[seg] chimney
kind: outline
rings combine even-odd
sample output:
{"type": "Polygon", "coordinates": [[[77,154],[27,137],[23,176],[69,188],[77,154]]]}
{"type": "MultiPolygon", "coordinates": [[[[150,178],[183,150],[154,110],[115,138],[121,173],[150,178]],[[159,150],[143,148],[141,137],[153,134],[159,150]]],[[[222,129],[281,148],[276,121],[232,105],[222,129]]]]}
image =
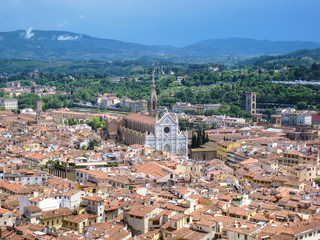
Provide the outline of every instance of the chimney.
{"type": "Polygon", "coordinates": [[[237,228],[238,228],[238,223],[236,219],[234,222],[234,227],[237,228]]]}

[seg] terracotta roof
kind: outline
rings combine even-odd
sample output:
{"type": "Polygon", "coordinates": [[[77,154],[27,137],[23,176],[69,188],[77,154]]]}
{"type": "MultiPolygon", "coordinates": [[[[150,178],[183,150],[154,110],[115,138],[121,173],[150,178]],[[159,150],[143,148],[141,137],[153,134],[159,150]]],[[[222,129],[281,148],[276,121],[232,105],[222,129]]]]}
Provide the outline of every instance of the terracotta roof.
{"type": "Polygon", "coordinates": [[[128,115],[124,117],[124,119],[129,120],[131,120],[139,122],[150,125],[154,126],[156,121],[156,119],[152,117],[149,116],[136,113],[132,113],[128,114],[128,115]]]}
{"type": "Polygon", "coordinates": [[[41,219],[42,220],[48,219],[56,217],[67,216],[72,215],[73,211],[67,208],[61,208],[57,209],[45,211],[42,212],[41,219]]]}
{"type": "Polygon", "coordinates": [[[27,206],[24,208],[28,210],[28,212],[32,213],[41,212],[42,210],[42,209],[35,205],[31,205],[27,206]]]}
{"type": "Polygon", "coordinates": [[[84,200],[92,201],[96,202],[100,202],[106,200],[98,196],[85,196],[81,198],[84,200]]]}
{"type": "Polygon", "coordinates": [[[81,214],[79,215],[71,215],[66,218],[65,221],[76,223],[80,223],[86,219],[92,217],[94,217],[94,215],[85,214],[81,214]]]}
{"type": "Polygon", "coordinates": [[[144,217],[145,216],[149,213],[155,209],[157,208],[153,206],[136,205],[135,205],[131,207],[130,206],[130,211],[127,213],[131,215],[144,217]]]}

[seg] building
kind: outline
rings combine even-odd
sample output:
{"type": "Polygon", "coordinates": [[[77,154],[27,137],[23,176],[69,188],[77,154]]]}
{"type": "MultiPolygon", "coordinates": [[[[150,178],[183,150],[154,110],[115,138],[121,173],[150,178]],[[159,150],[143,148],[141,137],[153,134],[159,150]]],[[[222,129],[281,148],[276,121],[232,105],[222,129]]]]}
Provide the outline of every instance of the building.
{"type": "Polygon", "coordinates": [[[217,127],[222,128],[220,127],[233,126],[243,126],[247,125],[245,119],[243,118],[237,118],[220,115],[221,116],[217,116],[213,115],[215,116],[209,116],[205,118],[205,123],[209,125],[210,126],[212,126],[213,123],[216,123],[217,127]]]}
{"type": "Polygon", "coordinates": [[[124,220],[127,220],[128,224],[133,230],[134,234],[143,234],[149,231],[150,226],[148,226],[152,223],[148,220],[154,218],[155,218],[158,213],[162,210],[158,208],[153,206],[135,205],[133,205],[125,215],[124,213],[124,220]]]}
{"type": "Polygon", "coordinates": [[[156,88],[154,78],[154,74],[153,72],[152,79],[152,83],[150,88],[151,88],[150,92],[149,109],[149,116],[154,118],[156,117],[158,113],[157,106],[157,99],[156,88]]]}
{"type": "Polygon", "coordinates": [[[21,86],[20,82],[6,82],[6,88],[12,89],[15,88],[20,88],[21,86]]]}
{"type": "Polygon", "coordinates": [[[294,125],[311,125],[312,123],[312,116],[311,112],[305,110],[301,111],[296,111],[295,109],[289,108],[288,109],[284,109],[282,113],[282,122],[283,124],[294,125]]]}
{"type": "Polygon", "coordinates": [[[0,225],[4,225],[11,226],[15,224],[15,222],[16,218],[14,217],[12,212],[6,209],[2,208],[0,208],[0,225]]]}
{"type": "Polygon", "coordinates": [[[122,102],[122,106],[126,109],[131,109],[137,112],[142,111],[147,111],[147,101],[143,99],[144,100],[134,100],[127,98],[122,102]]]}
{"type": "Polygon", "coordinates": [[[71,215],[73,215],[73,211],[67,208],[60,208],[51,210],[45,211],[43,211],[40,219],[40,223],[43,225],[50,226],[55,226],[57,230],[58,229],[62,227],[65,218],[71,215]]]}
{"type": "Polygon", "coordinates": [[[179,123],[177,118],[175,119],[166,112],[160,119],[156,119],[155,126],[155,131],[148,134],[146,138],[145,146],[150,147],[154,149],[161,150],[176,154],[180,154],[187,155],[188,143],[188,138],[187,134],[179,130],[179,123]]]}
{"type": "Polygon", "coordinates": [[[304,141],[315,140],[318,136],[318,131],[311,126],[309,125],[300,125],[296,127],[296,131],[294,132],[288,132],[287,135],[288,138],[295,141],[304,141]]]}
{"type": "Polygon", "coordinates": [[[240,142],[226,141],[219,141],[221,142],[217,142],[217,156],[218,158],[223,160],[226,161],[228,160],[228,152],[234,149],[235,148],[240,146],[241,144],[240,142]]]}
{"type": "Polygon", "coordinates": [[[97,222],[97,217],[96,215],[86,214],[81,214],[77,215],[71,215],[65,218],[63,223],[63,227],[76,231],[79,233],[82,233],[84,229],[85,226],[90,225],[91,225],[97,222]]]}
{"type": "Polygon", "coordinates": [[[15,111],[18,107],[18,100],[14,98],[0,98],[0,108],[5,108],[7,110],[11,110],[15,109],[15,111]]]}
{"type": "Polygon", "coordinates": [[[177,113],[184,112],[182,111],[189,110],[194,110],[200,112],[204,112],[209,109],[215,109],[217,110],[223,105],[219,104],[200,104],[192,105],[188,102],[177,102],[176,104],[172,106],[172,112],[177,113]]]}
{"type": "Polygon", "coordinates": [[[283,158],[279,159],[279,164],[281,164],[287,166],[295,166],[299,164],[309,164],[319,166],[320,162],[320,160],[319,155],[315,154],[304,154],[298,151],[292,151],[288,152],[284,152],[283,154],[283,158]]]}
{"type": "Polygon", "coordinates": [[[87,207],[89,212],[98,216],[97,218],[97,222],[101,222],[105,221],[104,204],[104,199],[98,196],[84,196],[86,197],[82,197],[82,206],[83,206],[87,207]]]}
{"type": "Polygon", "coordinates": [[[320,111],[316,112],[317,111],[313,111],[311,114],[312,118],[312,125],[320,125],[320,111]]]}
{"type": "Polygon", "coordinates": [[[180,131],[178,119],[173,117],[167,112],[164,113],[160,119],[158,118],[157,98],[155,88],[154,78],[153,76],[151,88],[149,107],[149,116],[136,113],[131,113],[128,115],[121,118],[108,118],[106,121],[106,137],[110,139],[119,140],[124,142],[129,145],[136,144],[143,145],[158,150],[163,150],[175,154],[179,154],[188,155],[188,137],[187,132],[180,131]]]}
{"type": "Polygon", "coordinates": [[[256,112],[256,93],[254,92],[247,92],[246,95],[246,111],[252,113],[250,114],[255,114],[256,112]]]}
{"type": "Polygon", "coordinates": [[[172,112],[177,113],[183,112],[183,111],[188,109],[188,106],[192,105],[188,102],[176,102],[172,107],[172,112]]]}

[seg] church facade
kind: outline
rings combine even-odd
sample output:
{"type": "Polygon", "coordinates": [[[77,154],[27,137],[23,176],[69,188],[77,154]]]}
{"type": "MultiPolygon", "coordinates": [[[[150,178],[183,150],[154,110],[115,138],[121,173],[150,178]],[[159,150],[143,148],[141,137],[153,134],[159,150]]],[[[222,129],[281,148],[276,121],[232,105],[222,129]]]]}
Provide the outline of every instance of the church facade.
{"type": "Polygon", "coordinates": [[[131,113],[121,118],[111,118],[106,120],[106,138],[121,141],[129,145],[136,144],[144,145],[146,147],[150,147],[157,150],[163,150],[175,154],[188,155],[188,134],[179,130],[179,124],[178,119],[173,117],[167,112],[163,114],[160,118],[158,118],[157,107],[157,99],[155,87],[154,76],[152,78],[149,105],[149,115],[145,115],[136,113],[131,113]]]}
{"type": "Polygon", "coordinates": [[[188,138],[187,133],[183,132],[179,130],[179,126],[178,119],[172,117],[169,113],[165,113],[160,119],[156,119],[154,131],[146,135],[146,139],[145,146],[160,150],[163,150],[171,153],[187,155],[188,143],[188,138]]]}

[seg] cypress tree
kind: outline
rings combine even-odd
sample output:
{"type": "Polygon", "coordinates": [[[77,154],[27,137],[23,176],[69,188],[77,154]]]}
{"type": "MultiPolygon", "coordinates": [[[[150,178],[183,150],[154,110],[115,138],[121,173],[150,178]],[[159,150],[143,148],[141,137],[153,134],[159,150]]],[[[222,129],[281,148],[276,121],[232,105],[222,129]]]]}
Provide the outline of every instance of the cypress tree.
{"type": "Polygon", "coordinates": [[[191,148],[196,148],[197,143],[197,139],[195,135],[193,133],[192,140],[191,148]]]}

